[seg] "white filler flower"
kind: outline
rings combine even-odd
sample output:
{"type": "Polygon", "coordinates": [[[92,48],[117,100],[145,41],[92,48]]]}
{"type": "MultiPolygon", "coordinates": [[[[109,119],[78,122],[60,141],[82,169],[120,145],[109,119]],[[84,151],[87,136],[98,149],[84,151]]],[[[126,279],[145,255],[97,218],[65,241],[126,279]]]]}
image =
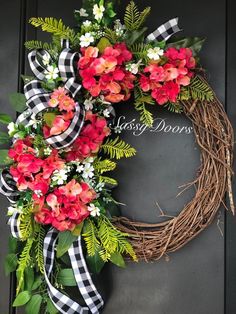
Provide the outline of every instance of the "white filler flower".
{"type": "Polygon", "coordinates": [[[147,54],[148,58],[149,58],[153,60],[159,60],[162,55],[163,57],[164,51],[164,50],[159,47],[154,47],[156,48],[150,48],[147,50],[147,54]]]}
{"type": "Polygon", "coordinates": [[[106,108],[103,112],[104,117],[109,118],[110,116],[110,111],[107,109],[106,108]]]}
{"type": "Polygon", "coordinates": [[[55,80],[59,75],[58,76],[59,70],[58,68],[51,65],[49,65],[45,71],[45,76],[47,80],[55,80]]]}
{"type": "Polygon", "coordinates": [[[82,35],[80,38],[80,46],[83,47],[87,47],[92,43],[94,42],[94,38],[91,33],[85,33],[85,35],[82,35]]]}
{"type": "Polygon", "coordinates": [[[35,129],[36,129],[39,122],[36,117],[36,114],[32,114],[28,123],[26,126],[28,127],[31,126],[35,129]]]}
{"type": "Polygon", "coordinates": [[[88,210],[90,211],[90,215],[94,217],[99,216],[100,216],[100,209],[93,204],[90,204],[90,206],[88,206],[88,210]]]}
{"type": "Polygon", "coordinates": [[[100,20],[101,20],[103,16],[103,12],[105,11],[105,7],[102,5],[98,6],[96,3],[93,8],[93,12],[95,19],[99,21],[100,20]]]}
{"type": "Polygon", "coordinates": [[[90,99],[86,99],[84,102],[85,110],[88,111],[93,109],[93,104],[95,101],[94,99],[93,101],[91,97],[90,99]]]}
{"type": "Polygon", "coordinates": [[[87,20],[83,22],[83,26],[86,27],[90,27],[92,23],[91,21],[87,20]]]}
{"type": "Polygon", "coordinates": [[[42,61],[45,66],[48,65],[49,65],[50,61],[50,56],[48,54],[44,54],[42,60],[42,61]]]}
{"type": "Polygon", "coordinates": [[[52,180],[58,184],[58,185],[62,185],[64,182],[65,181],[67,180],[67,170],[63,169],[59,170],[56,170],[54,171],[52,176],[52,180]]]}
{"type": "Polygon", "coordinates": [[[51,154],[52,150],[50,147],[48,147],[44,149],[44,155],[49,156],[51,154]]]}
{"type": "Polygon", "coordinates": [[[7,127],[8,129],[8,133],[11,137],[18,129],[17,126],[14,122],[10,122],[7,127]]]}
{"type": "Polygon", "coordinates": [[[76,13],[80,13],[78,14],[82,17],[88,17],[88,15],[85,9],[83,8],[79,9],[81,10],[75,10],[76,13]]]}
{"type": "Polygon", "coordinates": [[[82,177],[85,179],[92,178],[94,175],[94,168],[90,163],[86,163],[84,166],[82,177]]]}

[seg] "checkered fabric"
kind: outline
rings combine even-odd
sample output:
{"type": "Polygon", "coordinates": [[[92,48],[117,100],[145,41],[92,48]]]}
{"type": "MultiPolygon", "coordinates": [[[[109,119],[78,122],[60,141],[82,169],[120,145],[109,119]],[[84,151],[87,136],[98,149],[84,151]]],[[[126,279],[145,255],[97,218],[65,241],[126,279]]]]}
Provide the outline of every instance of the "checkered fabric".
{"type": "MultiPolygon", "coordinates": [[[[48,103],[50,99],[50,93],[48,93],[43,89],[41,80],[45,79],[45,69],[38,60],[38,56],[42,58],[46,54],[50,58],[49,53],[43,50],[35,50],[29,53],[28,57],[31,69],[35,75],[39,80],[34,80],[28,83],[24,87],[24,93],[27,100],[26,104],[27,108],[17,119],[16,123],[26,125],[29,123],[31,114],[36,115],[49,107],[48,103]]],[[[79,53],[70,51],[70,48],[64,48],[59,57],[59,64],[58,64],[61,77],[65,85],[65,87],[75,98],[75,96],[81,87],[81,85],[76,82],[76,74],[74,70],[79,59],[79,53]]],[[[58,135],[50,137],[45,140],[48,144],[57,149],[62,149],[72,144],[78,136],[84,123],[85,111],[83,107],[77,103],[75,113],[70,125],[65,131],[58,135]]],[[[65,42],[68,47],[68,41],[62,41],[65,42]]]]}
{"type": "Polygon", "coordinates": [[[70,125],[69,126],[64,132],[58,135],[47,138],[46,141],[48,144],[57,149],[61,149],[70,146],[76,139],[78,137],[82,127],[84,123],[85,112],[84,108],[77,103],[76,102],[75,110],[76,110],[73,118],[70,125]]]}
{"type": "Polygon", "coordinates": [[[8,221],[8,225],[10,226],[11,233],[14,238],[21,238],[20,227],[20,218],[19,220],[20,213],[16,211],[16,212],[13,213],[13,214],[8,221]]]}
{"type": "Polygon", "coordinates": [[[55,253],[55,246],[57,241],[58,233],[53,227],[48,232],[45,238],[43,251],[44,257],[45,270],[44,274],[48,287],[48,292],[52,302],[59,311],[64,314],[86,314],[90,313],[91,308],[93,309],[92,313],[99,314],[99,308],[102,306],[103,302],[92,282],[88,270],[83,267],[80,269],[73,269],[78,267],[78,265],[74,260],[75,256],[79,261],[83,260],[83,263],[79,265],[85,265],[84,257],[80,255],[80,250],[78,253],[78,249],[80,238],[75,245],[75,252],[73,244],[69,250],[72,264],[73,270],[77,277],[76,280],[79,280],[80,285],[79,288],[88,291],[82,295],[87,297],[85,301],[91,307],[83,307],[68,297],[52,286],[49,279],[52,273],[54,261],[55,253]],[[92,296],[90,301],[87,296],[88,294],[92,296]],[[81,275],[77,275],[81,269],[82,273],[81,275]],[[85,276],[84,271],[88,273],[85,276]],[[83,283],[80,283],[82,279],[83,283]],[[97,301],[99,298],[100,302],[97,301]]]}
{"type": "Polygon", "coordinates": [[[91,312],[91,313],[95,314],[99,313],[99,309],[103,308],[104,303],[102,298],[93,283],[88,270],[83,254],[81,242],[81,237],[78,237],[77,241],[74,241],[68,252],[71,260],[72,267],[75,277],[79,290],[91,312]]]}
{"type": "Polygon", "coordinates": [[[59,57],[59,61],[58,66],[60,73],[62,79],[65,85],[65,88],[70,91],[73,97],[75,97],[78,92],[81,88],[81,86],[76,80],[76,74],[74,69],[78,66],[77,65],[79,58],[79,53],[77,52],[73,52],[70,48],[66,48],[64,49],[63,49],[59,57]]]}
{"type": "Polygon", "coordinates": [[[170,37],[181,30],[178,25],[178,18],[174,18],[163,24],[159,27],[153,32],[147,36],[147,42],[155,41],[155,40],[159,42],[163,41],[167,41],[170,37]]]}
{"type": "Polygon", "coordinates": [[[49,53],[45,50],[41,49],[38,50],[32,50],[28,55],[28,60],[32,71],[37,78],[37,79],[42,80],[45,78],[45,70],[46,70],[40,63],[38,57],[42,59],[45,54],[50,60],[51,57],[49,53]]]}
{"type": "Polygon", "coordinates": [[[4,169],[1,174],[0,181],[0,193],[8,198],[8,199],[11,203],[15,203],[19,197],[15,182],[11,175],[7,169],[4,169]]]}

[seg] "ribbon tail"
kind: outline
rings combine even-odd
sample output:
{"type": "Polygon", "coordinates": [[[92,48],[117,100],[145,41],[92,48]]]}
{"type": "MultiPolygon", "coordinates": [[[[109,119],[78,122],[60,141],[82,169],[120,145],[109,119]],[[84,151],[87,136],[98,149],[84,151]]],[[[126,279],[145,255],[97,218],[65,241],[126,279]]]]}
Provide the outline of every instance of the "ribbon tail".
{"type": "MultiPolygon", "coordinates": [[[[65,314],[89,314],[89,307],[83,307],[62,293],[53,286],[50,281],[50,277],[52,273],[54,263],[55,253],[55,246],[57,241],[58,235],[58,231],[53,228],[51,228],[48,232],[44,240],[44,246],[43,250],[44,260],[44,274],[45,278],[48,288],[48,293],[51,300],[60,313],[65,314]]],[[[85,279],[83,272],[81,275],[82,280],[85,281],[87,277],[87,275],[85,279]]],[[[73,247],[71,247],[70,250],[73,251],[73,247]]],[[[84,286],[86,286],[86,282],[84,282],[84,286]]]]}
{"type": "Polygon", "coordinates": [[[160,42],[162,41],[166,41],[173,35],[181,30],[178,25],[178,17],[177,17],[168,21],[160,26],[153,32],[147,36],[146,40],[147,42],[156,41],[160,42]]]}
{"type": "Polygon", "coordinates": [[[78,240],[73,242],[72,246],[70,247],[68,252],[70,257],[72,267],[77,284],[81,294],[83,297],[92,314],[99,314],[100,312],[99,310],[104,306],[104,302],[101,296],[98,292],[92,280],[85,261],[82,249],[81,241],[81,237],[78,237],[78,240]]]}

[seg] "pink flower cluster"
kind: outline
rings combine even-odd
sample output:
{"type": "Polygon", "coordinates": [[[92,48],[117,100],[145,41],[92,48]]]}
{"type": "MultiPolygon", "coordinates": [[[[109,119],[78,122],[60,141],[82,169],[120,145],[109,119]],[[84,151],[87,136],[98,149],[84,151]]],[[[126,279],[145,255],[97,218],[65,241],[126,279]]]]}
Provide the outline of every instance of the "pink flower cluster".
{"type": "Polygon", "coordinates": [[[74,179],[73,179],[64,186],[60,186],[54,190],[50,187],[52,175],[55,170],[65,169],[66,161],[59,156],[57,150],[52,150],[50,156],[46,157],[38,157],[36,151],[33,147],[33,139],[27,136],[24,140],[18,139],[10,150],[8,154],[11,159],[13,159],[14,163],[10,168],[10,172],[17,185],[19,191],[32,190],[33,208],[36,221],[43,224],[50,224],[61,231],[67,230],[71,230],[78,224],[86,218],[90,213],[87,208],[87,204],[96,198],[96,192],[83,181],[79,183],[74,179]]]}
{"type": "Polygon", "coordinates": [[[134,87],[135,76],[125,69],[124,64],[132,59],[132,53],[127,48],[125,43],[118,43],[111,47],[106,47],[103,53],[99,57],[99,50],[95,47],[89,47],[85,49],[82,49],[82,56],[79,61],[78,64],[79,73],[82,78],[83,87],[88,90],[93,97],[96,97],[100,95],[104,95],[106,101],[114,103],[127,100],[130,96],[130,92],[134,87]]]}
{"type": "MultiPolygon", "coordinates": [[[[38,211],[35,216],[35,220],[40,223],[45,224],[50,224],[58,230],[61,231],[68,230],[72,230],[85,219],[89,216],[90,213],[87,205],[96,198],[96,194],[94,190],[90,188],[88,184],[84,182],[79,183],[74,179],[73,179],[65,185],[55,189],[55,190],[46,197],[46,201],[38,211]]],[[[37,205],[40,207],[40,204],[37,205]]]]}
{"type": "Polygon", "coordinates": [[[110,130],[107,124],[106,119],[90,112],[87,112],[85,120],[86,121],[85,125],[82,129],[80,135],[74,142],[70,151],[66,155],[66,161],[80,160],[95,155],[98,151],[105,138],[110,134],[110,130]]]}
{"type": "Polygon", "coordinates": [[[151,95],[156,101],[160,106],[168,102],[176,102],[179,94],[181,86],[186,86],[190,84],[190,80],[193,75],[192,71],[195,67],[196,62],[192,54],[191,49],[187,48],[180,48],[179,50],[175,48],[168,48],[164,54],[166,61],[164,65],[159,65],[159,63],[152,63],[144,68],[144,73],[141,73],[140,80],[139,80],[141,89],[145,92],[151,91],[151,95]]]}
{"type": "Polygon", "coordinates": [[[58,109],[60,113],[61,114],[55,114],[53,121],[50,121],[50,125],[45,124],[43,127],[43,131],[45,138],[47,138],[54,135],[57,135],[65,131],[69,126],[74,115],[75,105],[76,104],[74,100],[70,97],[64,87],[59,87],[58,89],[54,90],[54,91],[50,96],[49,106],[52,108],[58,109]]]}
{"type": "Polygon", "coordinates": [[[23,140],[20,139],[15,142],[13,146],[9,151],[8,156],[14,160],[15,164],[10,167],[10,172],[17,184],[18,189],[21,191],[28,189],[33,190],[31,191],[40,190],[44,195],[48,191],[50,182],[50,178],[53,172],[53,171],[62,169],[64,166],[64,162],[58,155],[57,150],[53,150],[50,156],[44,159],[38,157],[34,148],[32,147],[33,139],[28,137],[23,140]]]}

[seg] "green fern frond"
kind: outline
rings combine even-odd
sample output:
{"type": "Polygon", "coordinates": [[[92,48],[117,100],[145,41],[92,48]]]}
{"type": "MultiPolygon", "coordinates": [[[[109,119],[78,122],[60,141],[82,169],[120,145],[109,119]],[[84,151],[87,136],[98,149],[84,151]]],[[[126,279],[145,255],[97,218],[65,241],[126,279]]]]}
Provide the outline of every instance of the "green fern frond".
{"type": "Polygon", "coordinates": [[[96,252],[100,251],[100,243],[97,236],[98,232],[97,228],[93,222],[92,220],[88,219],[85,222],[83,229],[83,233],[82,235],[84,238],[86,244],[87,252],[89,256],[93,256],[97,253],[96,252]]]}
{"type": "Polygon", "coordinates": [[[150,47],[151,46],[144,43],[138,43],[131,45],[131,47],[130,48],[134,56],[139,60],[147,61],[148,59],[147,55],[147,51],[150,47]]]}
{"type": "Polygon", "coordinates": [[[44,273],[44,264],[43,251],[43,247],[45,235],[45,230],[43,226],[41,225],[40,224],[36,240],[35,251],[35,259],[39,270],[43,275],[44,273]]]}
{"type": "Polygon", "coordinates": [[[18,261],[19,264],[17,270],[17,278],[18,280],[16,292],[18,294],[20,291],[24,283],[24,273],[26,268],[30,265],[31,259],[31,250],[34,240],[33,238],[29,238],[27,241],[21,254],[18,261]]]}
{"type": "Polygon", "coordinates": [[[99,255],[104,262],[108,262],[111,256],[111,255],[107,250],[103,249],[99,251],[99,255]]]}
{"type": "Polygon", "coordinates": [[[116,181],[114,178],[113,178],[105,176],[99,176],[99,182],[101,182],[114,186],[118,185],[117,179],[116,181]]]}
{"type": "Polygon", "coordinates": [[[108,159],[103,160],[99,159],[94,162],[94,167],[97,172],[101,174],[103,174],[105,172],[113,171],[116,167],[116,162],[112,161],[108,159]]]}
{"type": "Polygon", "coordinates": [[[101,148],[103,149],[104,153],[108,154],[111,157],[109,158],[114,158],[119,159],[123,157],[127,157],[126,158],[134,156],[136,154],[136,150],[122,140],[121,141],[119,137],[114,138],[116,139],[109,139],[103,144],[101,148]]]}
{"type": "Polygon", "coordinates": [[[135,24],[135,29],[137,29],[141,28],[144,23],[145,22],[147,18],[150,13],[151,9],[151,7],[146,7],[140,14],[138,19],[135,24]]]}
{"type": "Polygon", "coordinates": [[[33,232],[32,215],[30,212],[28,212],[21,214],[19,217],[20,221],[20,225],[19,226],[20,230],[21,240],[27,240],[31,235],[32,237],[33,232]]]}
{"type": "Polygon", "coordinates": [[[32,40],[30,41],[26,41],[24,45],[25,45],[26,49],[31,50],[38,49],[36,50],[41,49],[43,49],[48,51],[49,52],[54,51],[54,48],[52,44],[45,42],[44,43],[41,41],[36,40],[32,40]]]}
{"type": "Polygon", "coordinates": [[[181,113],[183,112],[183,108],[182,104],[178,102],[174,103],[168,102],[165,106],[170,112],[177,113],[181,113]]]}
{"type": "Polygon", "coordinates": [[[41,27],[42,31],[45,31],[53,34],[62,38],[71,40],[71,42],[73,42],[75,38],[75,31],[70,28],[64,25],[63,21],[61,19],[57,20],[56,18],[50,17],[43,18],[39,17],[34,17],[29,20],[29,23],[36,27],[41,27]]]}
{"type": "Polygon", "coordinates": [[[192,80],[189,86],[187,86],[187,90],[188,89],[191,96],[194,100],[206,101],[208,102],[213,100],[214,98],[214,94],[212,90],[208,84],[199,76],[197,74],[192,80]]]}
{"type": "Polygon", "coordinates": [[[139,88],[135,88],[135,101],[134,105],[136,110],[140,113],[140,121],[147,125],[149,127],[153,125],[153,116],[151,112],[146,109],[146,104],[153,105],[155,104],[155,101],[150,95],[143,93],[141,89],[139,88]]]}
{"type": "Polygon", "coordinates": [[[108,39],[112,44],[114,44],[118,41],[119,37],[114,30],[107,28],[105,28],[104,33],[104,37],[108,39]]]}
{"type": "Polygon", "coordinates": [[[118,247],[117,228],[116,230],[112,224],[111,224],[109,220],[104,217],[106,216],[103,216],[99,218],[98,223],[98,235],[102,245],[105,250],[110,254],[114,253],[117,249],[118,247]]]}
{"type": "Polygon", "coordinates": [[[142,12],[139,12],[139,11],[136,4],[135,5],[134,1],[132,1],[127,5],[124,18],[124,22],[127,30],[131,31],[140,29],[147,17],[150,12],[150,7],[145,8],[142,12]]]}
{"type": "Polygon", "coordinates": [[[146,125],[150,127],[153,125],[153,116],[151,112],[146,109],[145,103],[141,103],[137,102],[134,105],[136,110],[140,113],[140,121],[144,123],[146,125]]]}
{"type": "Polygon", "coordinates": [[[128,237],[128,234],[122,232],[117,229],[106,216],[101,216],[98,221],[98,235],[105,252],[104,252],[100,254],[105,254],[106,251],[107,253],[107,257],[110,253],[110,255],[115,252],[124,253],[129,255],[134,259],[132,260],[137,261],[137,258],[132,246],[126,238],[128,237]]]}

